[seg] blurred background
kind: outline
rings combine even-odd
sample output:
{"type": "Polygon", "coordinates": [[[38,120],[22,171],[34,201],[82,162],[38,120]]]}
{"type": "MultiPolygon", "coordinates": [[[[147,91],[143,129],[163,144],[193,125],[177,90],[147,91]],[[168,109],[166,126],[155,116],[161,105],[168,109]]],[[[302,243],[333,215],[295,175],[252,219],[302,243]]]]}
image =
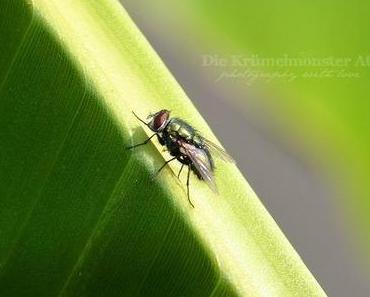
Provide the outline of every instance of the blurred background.
{"type": "Polygon", "coordinates": [[[264,204],[329,296],[349,297],[370,296],[370,171],[370,104],[369,99],[370,83],[370,2],[365,0],[343,1],[334,0],[312,1],[272,0],[252,1],[232,0],[228,1],[194,0],[181,1],[159,0],[153,1],[121,0],[123,5],[230,153],[264,204]]]}

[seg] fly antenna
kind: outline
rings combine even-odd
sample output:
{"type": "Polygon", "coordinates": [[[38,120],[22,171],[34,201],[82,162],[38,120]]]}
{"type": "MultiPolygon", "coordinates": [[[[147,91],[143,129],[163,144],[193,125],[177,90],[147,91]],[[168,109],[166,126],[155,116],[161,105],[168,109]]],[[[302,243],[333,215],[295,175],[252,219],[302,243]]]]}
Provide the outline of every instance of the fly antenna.
{"type": "Polygon", "coordinates": [[[133,110],[132,112],[137,119],[141,122],[147,126],[148,126],[148,123],[147,123],[143,120],[140,118],[139,118],[138,114],[137,116],[133,110]]]}

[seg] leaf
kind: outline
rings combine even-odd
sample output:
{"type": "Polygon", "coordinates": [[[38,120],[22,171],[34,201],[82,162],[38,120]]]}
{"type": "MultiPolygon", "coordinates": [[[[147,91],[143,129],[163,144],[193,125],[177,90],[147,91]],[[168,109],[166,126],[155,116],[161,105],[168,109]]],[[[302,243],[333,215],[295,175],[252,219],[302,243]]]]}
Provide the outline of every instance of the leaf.
{"type": "Polygon", "coordinates": [[[4,1],[0,4],[1,35],[0,96],[0,296],[326,296],[234,165],[218,162],[216,177],[220,194],[216,196],[206,185],[193,177],[191,181],[191,196],[196,208],[190,207],[186,198],[184,180],[178,181],[175,174],[179,168],[178,163],[166,168],[154,182],[150,176],[164,161],[166,156],[154,141],[133,152],[124,149],[128,145],[144,140],[149,134],[132,115],[132,110],[142,116],[165,107],[194,124],[208,138],[215,139],[209,128],[181,89],[119,4],[112,0],[92,1],[25,0],[16,2],[4,1]]]}

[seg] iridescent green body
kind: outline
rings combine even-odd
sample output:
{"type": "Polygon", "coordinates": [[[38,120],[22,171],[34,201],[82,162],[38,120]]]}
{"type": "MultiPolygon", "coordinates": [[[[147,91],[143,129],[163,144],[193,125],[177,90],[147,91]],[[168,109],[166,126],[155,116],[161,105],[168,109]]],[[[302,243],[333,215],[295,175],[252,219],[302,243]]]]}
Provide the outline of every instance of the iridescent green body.
{"type": "Polygon", "coordinates": [[[158,137],[159,141],[162,145],[165,145],[172,156],[177,156],[179,161],[184,164],[191,165],[191,169],[195,172],[197,176],[201,179],[201,177],[198,171],[192,164],[191,160],[185,155],[180,151],[181,146],[181,142],[185,142],[191,144],[205,152],[212,170],[213,172],[214,166],[212,157],[208,149],[204,144],[203,139],[199,134],[193,127],[183,120],[178,118],[173,118],[168,121],[166,126],[158,137]]]}
{"type": "Polygon", "coordinates": [[[195,129],[183,120],[176,118],[172,118],[169,122],[165,128],[165,133],[166,131],[168,135],[172,137],[179,137],[183,140],[196,146],[200,148],[204,147],[203,146],[202,138],[200,137],[195,129]]]}

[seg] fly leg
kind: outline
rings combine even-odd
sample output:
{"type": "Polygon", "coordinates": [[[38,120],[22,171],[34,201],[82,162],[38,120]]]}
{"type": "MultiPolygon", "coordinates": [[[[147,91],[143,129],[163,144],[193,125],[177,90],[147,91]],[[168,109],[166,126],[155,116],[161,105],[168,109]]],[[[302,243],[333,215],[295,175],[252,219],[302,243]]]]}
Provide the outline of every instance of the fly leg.
{"type": "Polygon", "coordinates": [[[190,165],[188,165],[188,169],[187,180],[187,185],[186,183],[187,187],[187,194],[188,200],[192,207],[194,208],[194,206],[190,198],[189,189],[190,172],[190,165]]]}
{"type": "Polygon", "coordinates": [[[179,179],[180,179],[180,175],[183,168],[185,164],[182,163],[182,164],[177,176],[178,178],[179,179]]]}
{"type": "Polygon", "coordinates": [[[178,157],[175,157],[171,158],[172,159],[166,161],[157,171],[153,174],[152,179],[155,179],[156,177],[166,165],[177,158],[178,157]]]}
{"type": "Polygon", "coordinates": [[[144,141],[145,142],[140,143],[127,147],[127,149],[132,149],[137,147],[143,145],[147,144],[150,140],[152,138],[156,135],[158,134],[156,133],[154,133],[154,134],[144,141]]]}

